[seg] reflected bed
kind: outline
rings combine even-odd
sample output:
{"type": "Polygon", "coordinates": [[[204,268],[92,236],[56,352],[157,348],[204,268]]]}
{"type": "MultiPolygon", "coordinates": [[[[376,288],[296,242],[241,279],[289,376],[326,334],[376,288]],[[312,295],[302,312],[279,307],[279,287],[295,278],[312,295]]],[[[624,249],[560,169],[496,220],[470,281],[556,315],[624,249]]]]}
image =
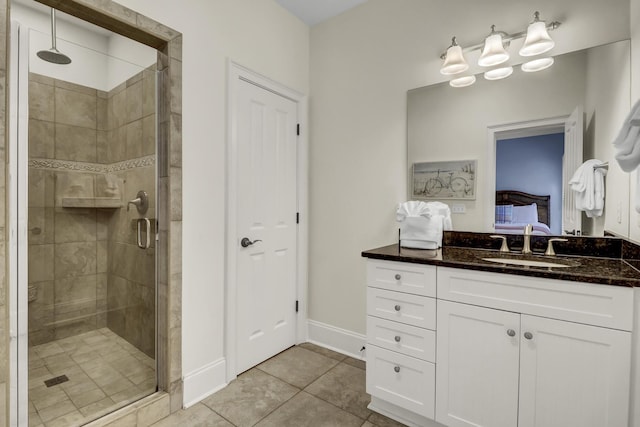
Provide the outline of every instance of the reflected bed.
{"type": "Polygon", "coordinates": [[[529,223],[533,225],[533,234],[538,235],[551,235],[550,224],[550,215],[549,211],[550,197],[549,195],[540,196],[513,190],[500,190],[496,192],[496,198],[495,231],[499,233],[514,234],[522,234],[525,226],[529,223]]]}

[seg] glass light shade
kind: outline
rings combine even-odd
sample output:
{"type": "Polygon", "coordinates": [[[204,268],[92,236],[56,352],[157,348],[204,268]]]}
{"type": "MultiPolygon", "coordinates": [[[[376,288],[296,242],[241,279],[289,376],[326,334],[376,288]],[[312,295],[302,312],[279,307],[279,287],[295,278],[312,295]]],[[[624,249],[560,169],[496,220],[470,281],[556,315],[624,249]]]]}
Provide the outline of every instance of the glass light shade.
{"type": "Polygon", "coordinates": [[[473,75],[469,76],[465,76],[453,79],[449,82],[450,86],[455,87],[457,88],[470,86],[476,82],[476,77],[473,75]]]}
{"type": "Polygon", "coordinates": [[[528,26],[527,33],[524,43],[519,52],[520,56],[535,56],[546,52],[550,50],[555,46],[555,42],[551,39],[546,28],[546,23],[543,21],[534,21],[528,26]]]}
{"type": "Polygon", "coordinates": [[[522,71],[527,72],[534,72],[543,70],[550,67],[554,62],[554,58],[550,57],[545,57],[547,58],[542,58],[533,60],[522,64],[521,67],[522,71]]]}
{"type": "Polygon", "coordinates": [[[484,48],[478,61],[478,65],[485,67],[488,67],[500,64],[505,62],[509,59],[509,55],[504,48],[501,34],[490,34],[485,40],[484,48]]]}
{"type": "Polygon", "coordinates": [[[513,73],[513,67],[509,66],[510,67],[505,67],[493,69],[485,72],[484,75],[485,79],[490,80],[497,80],[505,78],[509,76],[513,73]]]}
{"type": "Polygon", "coordinates": [[[453,45],[448,48],[444,62],[441,68],[440,72],[445,75],[450,75],[459,73],[467,70],[470,67],[464,58],[462,51],[462,48],[458,45],[453,45]]]}

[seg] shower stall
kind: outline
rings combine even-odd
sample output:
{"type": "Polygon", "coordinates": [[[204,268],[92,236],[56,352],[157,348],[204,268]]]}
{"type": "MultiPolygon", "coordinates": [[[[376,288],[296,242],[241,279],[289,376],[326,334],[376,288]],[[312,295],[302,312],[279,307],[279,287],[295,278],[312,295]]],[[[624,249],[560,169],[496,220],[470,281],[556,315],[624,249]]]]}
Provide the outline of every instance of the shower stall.
{"type": "MultiPolygon", "coordinates": [[[[157,189],[157,128],[158,82],[161,78],[156,69],[156,50],[64,14],[55,15],[49,8],[23,0],[12,2],[12,95],[18,108],[10,136],[11,168],[11,214],[22,226],[11,243],[11,259],[16,261],[11,282],[16,284],[17,305],[12,313],[18,326],[17,357],[11,364],[18,378],[28,377],[28,382],[15,384],[10,397],[28,414],[28,425],[82,425],[157,391],[157,297],[156,260],[158,194],[157,189]]],[[[24,420],[13,419],[16,425],[26,425],[24,420]]]]}

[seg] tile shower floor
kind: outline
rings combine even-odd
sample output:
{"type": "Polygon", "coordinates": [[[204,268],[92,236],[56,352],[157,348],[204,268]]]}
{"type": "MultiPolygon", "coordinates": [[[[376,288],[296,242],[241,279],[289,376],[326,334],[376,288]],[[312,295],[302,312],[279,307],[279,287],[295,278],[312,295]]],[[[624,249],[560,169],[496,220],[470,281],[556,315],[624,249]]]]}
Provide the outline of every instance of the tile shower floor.
{"type": "Polygon", "coordinates": [[[153,425],[155,427],[193,426],[232,427],[256,426],[291,427],[374,427],[395,427],[403,425],[367,409],[370,398],[365,391],[365,365],[363,361],[354,359],[312,344],[306,343],[287,350],[240,375],[225,388],[188,409],[179,411],[153,425]]]}
{"type": "Polygon", "coordinates": [[[29,350],[29,426],[64,427],[81,425],[119,407],[154,392],[156,387],[155,361],[106,327],[98,330],[32,347],[29,350]],[[69,380],[47,388],[45,381],[64,375],[69,380]]]}

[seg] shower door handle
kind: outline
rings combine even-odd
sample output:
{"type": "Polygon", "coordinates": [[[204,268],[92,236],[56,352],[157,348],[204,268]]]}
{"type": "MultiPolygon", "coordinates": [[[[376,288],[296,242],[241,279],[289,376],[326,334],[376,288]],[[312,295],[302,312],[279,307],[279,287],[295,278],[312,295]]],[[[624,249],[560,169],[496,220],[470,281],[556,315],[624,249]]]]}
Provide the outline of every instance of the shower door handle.
{"type": "Polygon", "coordinates": [[[150,240],[151,226],[149,218],[139,218],[137,221],[137,246],[142,249],[148,249],[150,246],[150,240]],[[142,235],[142,224],[145,224],[145,242],[143,242],[142,235]]]}

